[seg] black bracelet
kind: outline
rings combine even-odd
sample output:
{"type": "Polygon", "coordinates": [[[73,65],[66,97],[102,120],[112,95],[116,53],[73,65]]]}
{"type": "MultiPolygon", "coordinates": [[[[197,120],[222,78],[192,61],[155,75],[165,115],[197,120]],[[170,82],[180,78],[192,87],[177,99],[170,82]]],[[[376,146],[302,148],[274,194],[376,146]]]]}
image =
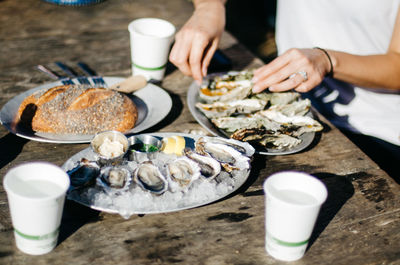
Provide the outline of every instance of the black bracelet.
{"type": "Polygon", "coordinates": [[[333,77],[333,66],[331,58],[327,51],[325,49],[318,47],[314,47],[314,49],[318,49],[325,53],[325,54],[327,57],[329,61],[330,65],[330,71],[325,75],[329,77],[333,77]]]}

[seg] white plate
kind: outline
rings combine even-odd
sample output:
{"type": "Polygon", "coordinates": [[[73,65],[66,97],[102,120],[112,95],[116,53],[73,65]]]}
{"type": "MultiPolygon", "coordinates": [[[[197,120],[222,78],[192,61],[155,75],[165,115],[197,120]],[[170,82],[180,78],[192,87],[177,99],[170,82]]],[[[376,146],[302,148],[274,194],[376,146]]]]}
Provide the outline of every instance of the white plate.
{"type": "MultiPolygon", "coordinates": [[[[200,111],[195,107],[195,104],[200,101],[199,96],[199,85],[194,81],[189,87],[187,95],[187,101],[189,109],[191,113],[198,123],[202,125],[207,131],[213,135],[225,138],[229,138],[229,136],[223,132],[211,123],[209,119],[200,111]]],[[[296,153],[304,149],[309,146],[312,142],[315,136],[315,132],[313,132],[303,134],[298,138],[302,140],[300,144],[290,149],[277,149],[256,147],[256,152],[262,155],[284,155],[289,154],[296,153]]],[[[213,74],[208,76],[208,78],[214,77],[218,74],[213,74]]],[[[312,115],[310,111],[309,115],[312,115]]]]}
{"type": "MultiPolygon", "coordinates": [[[[155,125],[167,116],[172,107],[172,100],[169,94],[161,88],[153,84],[149,83],[143,88],[129,96],[134,102],[138,110],[138,119],[135,127],[124,134],[138,133],[147,129],[155,125]]],[[[20,105],[25,98],[38,90],[52,87],[63,84],[59,81],[56,82],[48,83],[31,89],[13,98],[4,105],[0,112],[0,122],[12,133],[18,136],[32,140],[43,142],[62,143],[86,143],[91,141],[94,135],[63,135],[44,133],[39,133],[33,132],[19,128],[13,125],[16,116],[20,105]]],[[[126,78],[118,77],[104,77],[105,82],[110,86],[116,83],[123,81],[126,78]]]]}
{"type": "MultiPolygon", "coordinates": [[[[206,198],[195,196],[195,201],[191,201],[181,200],[177,202],[177,206],[167,206],[160,209],[160,206],[152,204],[152,201],[146,201],[145,205],[152,205],[144,209],[133,202],[131,204],[130,214],[149,214],[170,212],[193,208],[205,205],[214,202],[223,198],[234,192],[244,184],[250,174],[250,168],[248,169],[239,171],[233,176],[228,176],[227,178],[233,185],[232,189],[220,194],[211,194],[206,198]]],[[[93,209],[109,213],[118,213],[118,211],[114,205],[110,205],[107,207],[96,205],[95,206],[93,197],[88,198],[87,193],[87,188],[79,190],[72,190],[68,193],[67,198],[93,209]]],[[[70,157],[61,167],[66,171],[72,169],[83,157],[91,159],[94,155],[91,148],[87,148],[70,157]]],[[[194,148],[194,142],[200,137],[205,137],[200,135],[196,135],[179,133],[152,133],[151,135],[159,138],[168,137],[174,135],[179,135],[185,137],[186,143],[186,147],[194,148]]],[[[237,143],[254,153],[254,149],[249,144],[237,141],[237,143]]],[[[166,193],[159,197],[163,203],[170,198],[166,193]]],[[[100,189],[98,191],[94,191],[95,196],[105,192],[100,189]]],[[[145,196],[146,200],[150,200],[152,199],[145,196]]],[[[191,189],[187,192],[190,193],[191,189]]]]}

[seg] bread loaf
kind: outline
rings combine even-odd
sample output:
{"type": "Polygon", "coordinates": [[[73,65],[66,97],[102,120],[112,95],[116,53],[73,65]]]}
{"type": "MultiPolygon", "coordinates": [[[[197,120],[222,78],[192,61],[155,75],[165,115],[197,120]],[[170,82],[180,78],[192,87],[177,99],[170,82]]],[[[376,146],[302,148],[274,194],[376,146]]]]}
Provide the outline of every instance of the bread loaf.
{"type": "Polygon", "coordinates": [[[23,100],[19,108],[17,118],[19,123],[25,126],[29,126],[33,131],[60,134],[94,134],[101,131],[114,130],[124,132],[134,127],[138,116],[136,107],[132,100],[125,95],[118,92],[101,88],[87,88],[77,85],[65,85],[37,91],[23,100]]]}

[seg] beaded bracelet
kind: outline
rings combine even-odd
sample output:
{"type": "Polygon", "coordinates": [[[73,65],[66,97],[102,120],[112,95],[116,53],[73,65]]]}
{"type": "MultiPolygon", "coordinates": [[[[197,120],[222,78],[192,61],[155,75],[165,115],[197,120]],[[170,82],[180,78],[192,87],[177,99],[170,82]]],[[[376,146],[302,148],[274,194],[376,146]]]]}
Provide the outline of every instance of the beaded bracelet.
{"type": "Polygon", "coordinates": [[[314,47],[314,49],[318,49],[325,53],[325,54],[327,57],[329,61],[330,65],[330,71],[325,75],[329,77],[333,77],[333,66],[331,58],[327,51],[325,49],[318,47],[314,47]]]}

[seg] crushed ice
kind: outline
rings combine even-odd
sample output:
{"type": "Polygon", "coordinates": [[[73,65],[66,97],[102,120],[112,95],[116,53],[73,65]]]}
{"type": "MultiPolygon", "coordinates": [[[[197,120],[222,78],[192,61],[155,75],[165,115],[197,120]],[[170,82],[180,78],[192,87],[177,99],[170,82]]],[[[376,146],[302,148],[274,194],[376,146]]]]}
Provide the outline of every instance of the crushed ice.
{"type": "MultiPolygon", "coordinates": [[[[121,191],[117,189],[106,190],[98,185],[89,188],[72,190],[69,194],[69,198],[91,206],[96,209],[102,210],[109,212],[119,213],[123,218],[127,219],[134,214],[167,212],[196,207],[215,201],[227,195],[233,191],[236,183],[242,184],[248,175],[250,169],[233,171],[231,174],[223,171],[214,179],[210,181],[202,177],[194,181],[188,189],[184,190],[177,190],[172,193],[170,188],[164,193],[160,195],[156,195],[144,190],[132,181],[130,189],[126,191],[121,191]]],[[[161,153],[157,158],[151,160],[165,175],[165,164],[177,157],[161,153]]],[[[126,161],[126,164],[133,173],[139,163],[144,161],[126,161]]]]}

